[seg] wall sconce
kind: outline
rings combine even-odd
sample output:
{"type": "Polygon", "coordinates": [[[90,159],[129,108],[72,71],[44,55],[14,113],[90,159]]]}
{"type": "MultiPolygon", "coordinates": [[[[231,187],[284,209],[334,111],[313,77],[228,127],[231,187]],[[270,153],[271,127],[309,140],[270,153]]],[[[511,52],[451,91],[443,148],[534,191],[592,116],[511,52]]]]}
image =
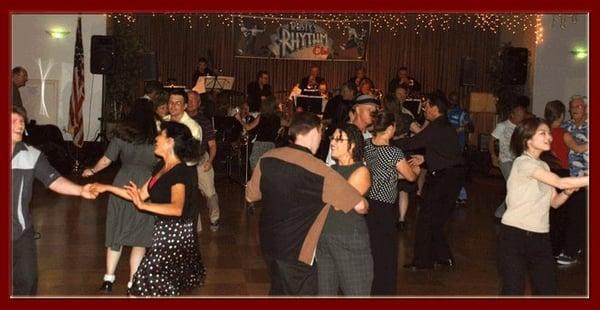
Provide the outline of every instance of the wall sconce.
{"type": "Polygon", "coordinates": [[[588,50],[586,48],[582,47],[576,47],[576,48],[571,51],[571,52],[577,60],[578,59],[583,59],[587,58],[588,54],[588,50]]]}
{"type": "Polygon", "coordinates": [[[63,29],[57,28],[55,28],[53,29],[45,31],[54,39],[60,39],[65,38],[68,34],[69,36],[70,32],[63,29]]]}

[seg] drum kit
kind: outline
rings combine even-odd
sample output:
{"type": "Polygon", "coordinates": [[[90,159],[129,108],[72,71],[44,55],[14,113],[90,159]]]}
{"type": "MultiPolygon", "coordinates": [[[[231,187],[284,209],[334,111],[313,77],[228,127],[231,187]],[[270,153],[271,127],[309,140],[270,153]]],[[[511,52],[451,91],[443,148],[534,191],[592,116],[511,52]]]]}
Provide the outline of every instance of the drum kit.
{"type": "Polygon", "coordinates": [[[243,92],[232,90],[221,90],[207,93],[209,100],[214,106],[212,110],[214,116],[229,117],[235,115],[235,109],[239,107],[243,103],[245,99],[245,95],[243,92]]]}

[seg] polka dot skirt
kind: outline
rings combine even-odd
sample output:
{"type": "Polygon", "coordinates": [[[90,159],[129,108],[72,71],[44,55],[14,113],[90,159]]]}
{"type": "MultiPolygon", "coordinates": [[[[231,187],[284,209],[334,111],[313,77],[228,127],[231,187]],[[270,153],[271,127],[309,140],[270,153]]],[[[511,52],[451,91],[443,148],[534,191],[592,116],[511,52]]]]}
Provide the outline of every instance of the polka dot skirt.
{"type": "Polygon", "coordinates": [[[130,295],[141,296],[176,296],[193,288],[204,284],[206,271],[201,259],[199,245],[192,219],[180,219],[158,218],[155,222],[152,247],[148,249],[138,269],[133,278],[133,284],[130,290],[130,295]]]}

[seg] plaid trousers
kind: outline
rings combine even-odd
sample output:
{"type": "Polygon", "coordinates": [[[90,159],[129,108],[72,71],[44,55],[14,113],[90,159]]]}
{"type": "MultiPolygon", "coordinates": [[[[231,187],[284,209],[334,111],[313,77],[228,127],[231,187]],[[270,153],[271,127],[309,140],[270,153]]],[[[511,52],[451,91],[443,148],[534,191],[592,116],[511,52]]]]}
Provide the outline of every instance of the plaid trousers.
{"type": "Polygon", "coordinates": [[[319,295],[336,296],[341,288],[343,295],[364,296],[369,296],[371,293],[371,289],[373,278],[373,260],[371,253],[368,229],[365,224],[364,227],[354,227],[354,232],[351,234],[345,234],[323,231],[318,244],[316,257],[318,270],[318,279],[319,295]]]}

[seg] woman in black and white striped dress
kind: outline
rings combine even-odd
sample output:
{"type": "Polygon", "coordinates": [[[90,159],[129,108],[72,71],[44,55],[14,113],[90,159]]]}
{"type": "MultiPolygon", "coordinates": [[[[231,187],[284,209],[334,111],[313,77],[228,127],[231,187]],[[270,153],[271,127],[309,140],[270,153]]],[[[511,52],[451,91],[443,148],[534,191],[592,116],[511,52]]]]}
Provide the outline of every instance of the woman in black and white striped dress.
{"type": "Polygon", "coordinates": [[[388,145],[396,130],[394,114],[387,112],[379,112],[375,118],[373,131],[374,137],[366,141],[365,152],[365,160],[372,179],[372,184],[367,196],[369,204],[369,212],[366,217],[369,230],[371,248],[374,266],[374,278],[372,288],[372,295],[396,295],[396,283],[398,252],[397,233],[395,229],[396,211],[396,201],[398,193],[397,186],[399,175],[410,181],[416,180],[419,170],[418,166],[410,166],[400,148],[388,145]]]}

